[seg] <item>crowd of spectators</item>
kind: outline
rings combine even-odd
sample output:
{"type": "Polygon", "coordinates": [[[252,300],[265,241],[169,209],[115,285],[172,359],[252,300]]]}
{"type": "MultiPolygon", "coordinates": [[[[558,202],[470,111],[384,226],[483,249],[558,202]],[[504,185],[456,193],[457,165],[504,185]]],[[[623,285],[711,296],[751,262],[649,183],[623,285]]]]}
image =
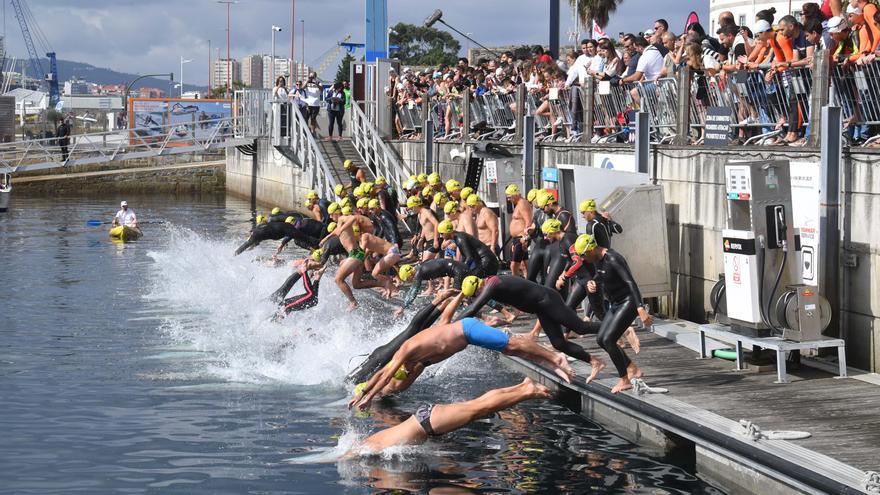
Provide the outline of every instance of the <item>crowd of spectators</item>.
{"type": "MultiPolygon", "coordinates": [[[[684,66],[689,69],[693,102],[703,111],[716,102],[712,93],[738,81],[751,89],[732,99],[740,131],[733,139],[745,139],[756,133],[774,134],[770,144],[803,144],[808,131],[808,98],[796,91],[792,78],[811,69],[816,50],[829,49],[835,73],[869,64],[879,55],[880,25],[877,6],[868,0],[825,0],[822,4],[806,3],[799,19],[791,15],[777,16],[774,8],[758,12],[751,26],[737,26],[731,12],[722,12],[714,37],[699,23],[691,24],[685,33],[673,33],[665,19],[659,19],[645,32],[622,34],[616,39],[582,40],[579,52],[553,54],[536,45],[530,53],[506,51],[495,57],[478,59],[474,65],[463,57],[455,64],[417,70],[407,68],[389,73],[387,93],[393,104],[396,132],[402,136],[408,134],[400,112],[421,107],[428,98],[439,138],[452,137],[462,132],[461,106],[454,104],[467,92],[473,97],[515,94],[518,85],[524,85],[536,116],[546,117],[548,135],[564,138],[583,132],[579,111],[581,107],[575,90],[589,78],[606,87],[621,88],[629,93],[629,110],[639,109],[644,91],[653,91],[657,81],[675,76],[684,66]],[[566,107],[552,103],[560,98],[566,101],[566,107]],[[564,120],[561,111],[570,112],[571,120],[564,120]]],[[[867,139],[870,130],[860,115],[858,90],[838,89],[852,140],[867,139]]],[[[512,112],[517,109],[509,95],[505,101],[512,112]]],[[[625,124],[630,118],[624,114],[620,121],[625,124]]],[[[605,132],[597,128],[589,131],[594,134],[605,132]]]]}

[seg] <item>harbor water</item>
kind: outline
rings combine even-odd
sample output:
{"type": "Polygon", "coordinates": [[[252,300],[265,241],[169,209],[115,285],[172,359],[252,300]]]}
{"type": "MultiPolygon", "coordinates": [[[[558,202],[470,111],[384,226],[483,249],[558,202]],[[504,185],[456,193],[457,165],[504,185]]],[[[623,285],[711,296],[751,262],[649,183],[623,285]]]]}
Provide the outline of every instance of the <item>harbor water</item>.
{"type": "Polygon", "coordinates": [[[320,289],[320,305],[276,323],[271,321],[275,308],[267,298],[285,279],[290,269],[253,260],[272,253],[275,241],[235,258],[231,254],[249,231],[251,214],[248,203],[225,197],[105,197],[31,198],[13,195],[8,213],[0,213],[0,298],[3,310],[0,334],[0,493],[371,493],[395,490],[419,493],[724,493],[691,474],[687,465],[621,439],[550,401],[526,402],[418,447],[394,449],[379,457],[338,461],[345,451],[370,432],[402,421],[422,402],[445,403],[473,398],[489,389],[514,384],[523,378],[505,369],[492,353],[470,349],[433,368],[401,397],[377,403],[369,415],[353,414],[345,408],[352,388],[342,378],[361,358],[404,328],[407,319],[393,319],[386,303],[364,295],[362,308],[352,314],[329,276],[320,289]],[[127,244],[110,242],[106,227],[87,226],[89,219],[110,220],[120,200],[126,198],[143,223],[144,238],[127,244]]]}

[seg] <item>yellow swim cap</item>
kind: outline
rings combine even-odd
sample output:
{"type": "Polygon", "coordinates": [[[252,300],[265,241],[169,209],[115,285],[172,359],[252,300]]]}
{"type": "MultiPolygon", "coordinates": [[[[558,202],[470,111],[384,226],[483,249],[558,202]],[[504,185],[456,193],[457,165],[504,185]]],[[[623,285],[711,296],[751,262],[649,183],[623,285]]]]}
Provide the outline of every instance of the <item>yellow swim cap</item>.
{"type": "Polygon", "coordinates": [[[544,221],[541,227],[542,234],[548,235],[561,232],[562,226],[561,221],[557,219],[551,218],[544,221]]]}
{"type": "Polygon", "coordinates": [[[506,186],[505,191],[506,196],[513,196],[518,195],[520,194],[520,190],[517,184],[510,184],[506,186]]]}
{"type": "Polygon", "coordinates": [[[372,182],[366,182],[361,185],[365,195],[367,195],[371,194],[373,189],[374,189],[375,184],[372,182]]]}
{"type": "Polygon", "coordinates": [[[404,190],[408,190],[413,189],[418,187],[418,182],[412,179],[407,180],[402,186],[404,190]]]}
{"type": "Polygon", "coordinates": [[[311,256],[312,260],[316,262],[320,262],[323,255],[323,249],[319,248],[312,251],[311,256]]]}
{"type": "Polygon", "coordinates": [[[452,222],[448,220],[444,220],[439,223],[438,228],[438,232],[442,234],[448,234],[454,232],[454,227],[452,222]]]}
{"type": "Polygon", "coordinates": [[[310,190],[307,194],[307,199],[319,199],[319,196],[317,192],[313,190],[310,190]]]}
{"type": "Polygon", "coordinates": [[[370,199],[368,202],[368,208],[371,209],[377,209],[381,206],[379,200],[374,198],[375,199],[370,199]]]}
{"type": "Polygon", "coordinates": [[[427,198],[432,196],[433,192],[433,189],[429,186],[425,186],[422,190],[421,195],[427,198]]]}
{"type": "Polygon", "coordinates": [[[479,278],[472,275],[465,278],[462,283],[462,287],[461,292],[467,297],[472,297],[480,287],[483,281],[479,278]]]}
{"type": "Polygon", "coordinates": [[[422,206],[423,204],[422,200],[420,196],[412,196],[407,199],[406,205],[408,208],[412,208],[418,206],[422,206]]]}
{"type": "Polygon", "coordinates": [[[539,189],[531,189],[527,194],[527,199],[530,203],[536,199],[537,195],[541,190],[539,189]]]}
{"type": "Polygon", "coordinates": [[[363,395],[367,385],[367,382],[362,382],[358,384],[357,384],[354,389],[354,395],[357,396],[363,395]]]}
{"type": "Polygon", "coordinates": [[[336,230],[337,226],[338,226],[337,222],[330,222],[327,227],[328,234],[329,233],[331,233],[336,230]]]}
{"type": "Polygon", "coordinates": [[[394,373],[393,378],[402,381],[406,380],[408,377],[408,372],[405,367],[405,365],[401,365],[398,370],[394,373]]]}
{"type": "Polygon", "coordinates": [[[347,206],[342,207],[341,211],[342,215],[351,215],[352,211],[352,209],[350,205],[345,205],[347,206]]]}
{"type": "Polygon", "coordinates": [[[281,212],[281,211],[280,207],[276,207],[271,210],[271,215],[276,215],[281,212]]]}
{"type": "Polygon", "coordinates": [[[454,213],[458,211],[458,203],[453,201],[448,201],[444,207],[444,211],[446,214],[450,214],[454,213]]]}
{"type": "Polygon", "coordinates": [[[342,206],[338,203],[334,202],[328,205],[327,210],[329,214],[334,214],[340,211],[342,206]]]}
{"type": "Polygon", "coordinates": [[[442,192],[439,192],[433,195],[433,199],[434,203],[441,204],[439,203],[444,202],[447,200],[446,195],[446,194],[442,192]]]}
{"type": "Polygon", "coordinates": [[[555,197],[550,192],[544,192],[544,194],[539,195],[536,200],[536,204],[539,208],[543,208],[549,204],[553,204],[557,202],[555,197]]]}
{"type": "Polygon", "coordinates": [[[375,181],[375,185],[383,185],[387,184],[387,181],[385,177],[383,176],[378,176],[375,181]]]}
{"type": "Polygon", "coordinates": [[[470,195],[469,195],[466,200],[466,204],[469,206],[474,206],[478,205],[481,201],[481,198],[475,193],[470,195]]]}
{"type": "Polygon", "coordinates": [[[266,217],[262,215],[257,215],[256,219],[255,220],[256,224],[263,224],[266,219],[266,217]]]}
{"type": "Polygon", "coordinates": [[[435,172],[427,176],[427,180],[429,185],[436,185],[441,183],[441,179],[439,173],[435,172]]]}
{"type": "Polygon", "coordinates": [[[334,193],[338,196],[342,196],[345,191],[345,186],[342,184],[338,184],[334,186],[334,193]]]}
{"type": "Polygon", "coordinates": [[[579,204],[579,211],[582,212],[597,211],[597,207],[595,199],[586,199],[579,204]]]}
{"type": "Polygon", "coordinates": [[[349,206],[353,203],[350,197],[346,196],[347,197],[343,197],[339,202],[339,205],[342,207],[349,206]]]}
{"type": "Polygon", "coordinates": [[[597,244],[594,237],[589,234],[581,234],[576,240],[574,246],[577,253],[582,255],[597,248],[597,244]]]}
{"type": "Polygon", "coordinates": [[[398,276],[401,281],[406,281],[412,278],[416,271],[415,267],[410,264],[404,264],[399,267],[398,276]]]}
{"type": "Polygon", "coordinates": [[[427,183],[428,178],[427,174],[423,173],[421,173],[416,176],[416,181],[420,183],[421,184],[427,183]]]}
{"type": "Polygon", "coordinates": [[[310,207],[312,204],[312,200],[308,199],[306,199],[303,201],[303,205],[306,207],[310,207]]]}
{"type": "Polygon", "coordinates": [[[460,198],[464,200],[466,200],[470,195],[474,193],[474,189],[470,187],[465,187],[461,189],[460,194],[460,198]]]}
{"type": "Polygon", "coordinates": [[[361,198],[365,196],[365,193],[363,188],[362,185],[357,187],[353,190],[352,195],[356,198],[361,198]]]}
{"type": "Polygon", "coordinates": [[[368,205],[370,200],[366,198],[362,198],[357,201],[356,206],[358,208],[366,208],[368,205]]]}
{"type": "Polygon", "coordinates": [[[349,169],[354,168],[354,163],[349,159],[348,159],[343,162],[344,169],[349,170],[349,169]]]}
{"type": "Polygon", "coordinates": [[[454,192],[452,191],[460,190],[462,187],[460,182],[454,179],[451,179],[446,182],[445,186],[446,190],[450,193],[454,192]]]}
{"type": "Polygon", "coordinates": [[[292,216],[288,216],[285,220],[285,223],[292,224],[296,222],[296,218],[292,216]]]}

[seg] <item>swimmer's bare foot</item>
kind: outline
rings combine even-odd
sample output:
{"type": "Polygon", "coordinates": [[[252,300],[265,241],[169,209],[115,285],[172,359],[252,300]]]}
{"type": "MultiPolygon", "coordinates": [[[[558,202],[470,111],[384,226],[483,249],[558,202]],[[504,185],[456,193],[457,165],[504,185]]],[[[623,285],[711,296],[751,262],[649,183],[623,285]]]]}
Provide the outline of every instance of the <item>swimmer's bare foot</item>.
{"type": "Polygon", "coordinates": [[[635,331],[634,327],[630,326],[624,334],[624,336],[629,344],[637,355],[640,351],[640,341],[635,331]]]}
{"type": "Polygon", "coordinates": [[[644,377],[644,373],[635,363],[631,362],[627,367],[627,379],[630,380],[644,377]]]}
{"type": "Polygon", "coordinates": [[[555,373],[568,383],[571,383],[571,379],[575,376],[575,372],[568,362],[566,356],[562,353],[555,353],[555,357],[553,363],[555,366],[554,373],[555,373]]]}
{"type": "Polygon", "coordinates": [[[486,316],[484,319],[487,325],[494,327],[502,326],[503,320],[495,316],[486,316]]]}
{"type": "Polygon", "coordinates": [[[552,394],[551,390],[547,387],[541,384],[534,382],[531,378],[526,377],[520,384],[525,387],[529,395],[533,398],[552,398],[552,394]]]}
{"type": "Polygon", "coordinates": [[[597,376],[607,365],[601,360],[593,356],[591,356],[590,364],[591,368],[591,372],[589,376],[586,380],[587,384],[591,383],[597,376]]]}
{"type": "Polygon", "coordinates": [[[632,388],[632,384],[630,382],[626,377],[621,377],[616,385],[611,389],[611,393],[616,394],[622,391],[627,390],[632,388]]]}
{"type": "Polygon", "coordinates": [[[574,333],[570,331],[569,331],[564,334],[564,338],[567,340],[572,340],[570,339],[575,338],[574,333]]]}

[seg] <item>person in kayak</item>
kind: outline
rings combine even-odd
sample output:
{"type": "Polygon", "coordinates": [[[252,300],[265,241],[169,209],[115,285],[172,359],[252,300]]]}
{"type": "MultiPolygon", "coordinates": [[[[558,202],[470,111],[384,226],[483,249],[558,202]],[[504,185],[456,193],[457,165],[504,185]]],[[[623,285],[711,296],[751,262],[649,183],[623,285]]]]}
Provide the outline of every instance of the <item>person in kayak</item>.
{"type": "Polygon", "coordinates": [[[473,276],[466,277],[462,285],[462,292],[466,297],[477,297],[458,317],[465,318],[476,316],[482,307],[492,301],[513,307],[524,312],[536,315],[552,346],[556,349],[570,356],[590,364],[592,371],[586,382],[590,383],[605,366],[604,362],[589,353],[579,345],[565,339],[562,332],[562,326],[579,334],[597,334],[597,324],[581,320],[575,311],[567,307],[558,291],[535,283],[521,277],[510,275],[496,275],[483,279],[473,276]]]}
{"type": "Polygon", "coordinates": [[[124,226],[133,228],[139,230],[137,217],[133,209],[129,208],[127,201],[121,201],[119,210],[114,217],[111,223],[112,227],[120,226],[124,226]]]}
{"type": "Polygon", "coordinates": [[[425,367],[441,362],[472,345],[508,355],[517,356],[549,367],[561,378],[569,384],[574,375],[574,371],[563,354],[552,352],[523,336],[515,335],[511,336],[474,318],[465,318],[455,322],[432,327],[423,331],[406,341],[394,355],[389,363],[371,378],[348,403],[349,408],[356,406],[360,410],[367,409],[375,397],[397,376],[400,381],[410,384],[425,367]]]}
{"type": "Polygon", "coordinates": [[[426,403],[419,406],[413,415],[399,424],[369,436],[358,446],[348,451],[344,457],[349,458],[358,455],[375,454],[394,446],[405,445],[417,445],[425,443],[429,437],[437,437],[458,429],[478,419],[486,417],[527,400],[536,399],[550,399],[553,393],[545,386],[537,383],[526,377],[519,385],[492,390],[470,401],[448,404],[436,404],[426,403]]]}

